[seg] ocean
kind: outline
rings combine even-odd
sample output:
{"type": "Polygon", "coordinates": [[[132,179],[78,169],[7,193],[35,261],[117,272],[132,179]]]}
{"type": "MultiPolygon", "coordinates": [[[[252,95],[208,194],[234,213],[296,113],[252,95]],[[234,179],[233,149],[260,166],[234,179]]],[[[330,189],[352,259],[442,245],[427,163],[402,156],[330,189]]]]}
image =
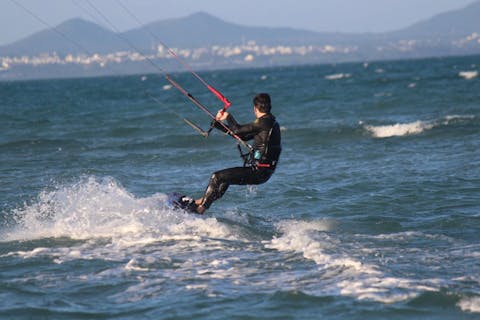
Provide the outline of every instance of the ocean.
{"type": "MultiPolygon", "coordinates": [[[[80,79],[0,82],[0,319],[480,319],[480,60],[479,56],[414,60],[198,72],[233,102],[229,110],[241,124],[253,121],[252,96],[266,91],[272,96],[273,112],[281,126],[283,150],[277,171],[267,183],[257,186],[234,186],[202,216],[174,211],[165,206],[166,195],[174,190],[196,198],[201,196],[213,171],[242,164],[234,139],[216,130],[207,140],[183,122],[183,116],[207,130],[211,120],[158,74],[80,79]]],[[[214,113],[223,106],[203,85],[188,72],[171,75],[214,113]]]]}

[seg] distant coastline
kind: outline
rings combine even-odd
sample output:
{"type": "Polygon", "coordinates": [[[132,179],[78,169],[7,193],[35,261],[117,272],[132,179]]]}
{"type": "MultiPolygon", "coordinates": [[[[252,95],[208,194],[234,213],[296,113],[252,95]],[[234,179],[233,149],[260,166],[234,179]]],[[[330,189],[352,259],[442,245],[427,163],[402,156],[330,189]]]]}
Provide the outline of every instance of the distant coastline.
{"type": "Polygon", "coordinates": [[[287,28],[267,28],[242,26],[230,23],[205,13],[198,13],[182,18],[152,23],[141,28],[117,34],[98,25],[78,18],[67,21],[51,29],[46,29],[16,42],[0,47],[0,80],[84,77],[88,76],[123,75],[157,72],[152,66],[152,61],[168,72],[181,70],[181,66],[173,60],[160,42],[165,41],[183,59],[197,70],[206,70],[352,62],[367,62],[371,61],[469,55],[480,54],[480,20],[474,17],[480,16],[480,0],[463,9],[442,14],[402,30],[381,34],[355,34],[323,33],[287,28]],[[175,24],[175,29],[170,28],[171,24],[175,24]],[[151,37],[156,34],[163,36],[151,37]]]}

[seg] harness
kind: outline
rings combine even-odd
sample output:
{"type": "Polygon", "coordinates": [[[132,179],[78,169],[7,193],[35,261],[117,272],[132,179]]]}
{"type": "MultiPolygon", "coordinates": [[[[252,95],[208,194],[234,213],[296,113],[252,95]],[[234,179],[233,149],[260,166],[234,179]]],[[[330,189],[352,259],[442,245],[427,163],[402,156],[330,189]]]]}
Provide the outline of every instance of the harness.
{"type": "Polygon", "coordinates": [[[236,144],[239,151],[240,155],[243,160],[243,166],[246,167],[248,166],[256,169],[259,168],[275,168],[276,164],[275,160],[270,163],[262,163],[261,160],[264,155],[268,154],[268,151],[270,139],[273,129],[277,123],[276,120],[270,129],[268,134],[267,141],[265,149],[263,153],[259,150],[255,150],[252,148],[247,151],[249,152],[243,152],[240,144],[236,144]]]}

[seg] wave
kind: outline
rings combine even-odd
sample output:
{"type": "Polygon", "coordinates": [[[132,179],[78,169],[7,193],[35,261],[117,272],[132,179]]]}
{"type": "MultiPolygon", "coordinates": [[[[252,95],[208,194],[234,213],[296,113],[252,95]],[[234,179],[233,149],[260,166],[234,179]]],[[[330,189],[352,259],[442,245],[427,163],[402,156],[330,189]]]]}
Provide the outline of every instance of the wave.
{"type": "Polygon", "coordinates": [[[349,78],[351,77],[351,74],[347,73],[339,73],[337,74],[333,74],[325,76],[325,79],[330,80],[337,80],[349,78]]]}
{"type": "Polygon", "coordinates": [[[470,297],[461,299],[457,304],[457,305],[462,311],[476,313],[480,313],[480,299],[479,295],[474,297],[470,297]]]}
{"type": "Polygon", "coordinates": [[[327,274],[334,275],[335,281],[322,281],[322,294],[339,294],[354,297],[359,300],[371,300],[384,303],[393,303],[408,300],[417,297],[420,293],[438,290],[438,281],[434,279],[416,280],[391,276],[381,271],[379,266],[355,258],[353,253],[340,245],[341,241],[337,238],[330,236],[329,231],[335,223],[328,221],[282,221],[277,226],[282,235],[273,239],[270,243],[266,244],[267,248],[283,251],[291,251],[301,253],[304,258],[314,261],[327,274]]]}
{"type": "Polygon", "coordinates": [[[431,121],[426,121],[418,120],[413,122],[405,123],[399,123],[387,125],[368,125],[361,121],[359,123],[363,128],[365,130],[375,138],[386,138],[398,136],[418,135],[434,128],[443,126],[447,126],[458,121],[466,121],[471,120],[476,118],[472,115],[449,115],[443,118],[431,121]]]}
{"type": "Polygon", "coordinates": [[[303,145],[316,145],[324,143],[328,143],[337,139],[355,140],[365,136],[369,136],[382,139],[385,138],[411,136],[415,136],[429,132],[434,129],[446,129],[451,130],[459,129],[471,131],[478,131],[478,122],[480,118],[474,115],[448,115],[446,116],[432,120],[416,120],[411,122],[387,124],[377,124],[379,120],[374,120],[375,124],[364,121],[358,121],[358,123],[328,123],[317,121],[312,121],[309,127],[292,126],[285,130],[289,138],[303,145]]]}
{"type": "Polygon", "coordinates": [[[476,78],[478,75],[479,74],[478,71],[460,71],[458,75],[463,78],[467,80],[470,80],[476,78]]]}
{"type": "Polygon", "coordinates": [[[433,125],[419,120],[417,121],[403,124],[399,123],[391,125],[374,126],[370,125],[365,125],[364,127],[367,131],[371,133],[373,137],[378,138],[384,138],[396,136],[401,136],[419,134],[425,131],[433,128],[433,125]]]}
{"type": "Polygon", "coordinates": [[[166,194],[159,193],[145,198],[137,198],[124,188],[112,178],[105,178],[99,179],[90,176],[70,185],[56,187],[52,190],[42,191],[34,202],[13,211],[14,219],[17,223],[12,229],[5,231],[2,237],[3,241],[30,240],[65,237],[80,240],[108,238],[117,243],[128,246],[133,244],[184,238],[196,239],[202,236],[228,238],[232,235],[229,230],[215,219],[179,213],[165,206],[166,194]]]}
{"type": "MultiPolygon", "coordinates": [[[[338,221],[327,219],[309,221],[299,220],[283,220],[275,224],[275,237],[249,224],[249,218],[235,212],[222,214],[223,218],[185,214],[170,209],[165,206],[166,194],[160,193],[145,197],[136,197],[119,184],[115,179],[87,176],[74,183],[63,185],[41,192],[35,200],[14,211],[17,224],[8,230],[2,231],[1,242],[30,240],[35,242],[27,245],[13,246],[3,257],[30,259],[47,257],[57,264],[78,260],[100,259],[120,262],[99,273],[99,277],[121,276],[125,273],[142,273],[147,277],[169,279],[174,283],[186,283],[185,290],[230,294],[234,290],[277,292],[278,288],[300,291],[313,296],[320,297],[341,295],[359,300],[375,301],[387,304],[412,300],[430,292],[439,292],[446,280],[436,279],[410,279],[381,264],[375,259],[368,259],[370,248],[362,247],[357,240],[352,241],[352,236],[333,232],[337,227],[338,221]],[[306,268],[299,272],[290,272],[298,267],[306,268]],[[205,282],[189,282],[193,277],[205,282]],[[61,239],[56,241],[44,240],[52,238],[61,239]],[[245,225],[256,230],[246,230],[245,225]]],[[[140,282],[132,285],[126,293],[122,291],[115,296],[121,301],[131,299],[129,292],[135,291],[140,299],[149,295],[152,288],[158,296],[164,293],[161,285],[140,282]]],[[[423,233],[402,233],[391,235],[379,235],[380,239],[409,241],[413,237],[423,237],[423,233]]],[[[464,297],[457,304],[464,311],[477,312],[478,299],[464,297]]]]}

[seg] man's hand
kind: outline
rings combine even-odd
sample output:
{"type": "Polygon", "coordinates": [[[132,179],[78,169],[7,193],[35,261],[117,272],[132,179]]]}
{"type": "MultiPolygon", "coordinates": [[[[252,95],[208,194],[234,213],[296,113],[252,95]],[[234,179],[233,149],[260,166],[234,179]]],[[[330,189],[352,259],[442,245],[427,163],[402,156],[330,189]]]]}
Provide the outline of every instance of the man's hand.
{"type": "Polygon", "coordinates": [[[226,120],[229,114],[229,113],[225,111],[222,109],[218,111],[216,116],[216,120],[218,121],[222,121],[226,120]]]}

